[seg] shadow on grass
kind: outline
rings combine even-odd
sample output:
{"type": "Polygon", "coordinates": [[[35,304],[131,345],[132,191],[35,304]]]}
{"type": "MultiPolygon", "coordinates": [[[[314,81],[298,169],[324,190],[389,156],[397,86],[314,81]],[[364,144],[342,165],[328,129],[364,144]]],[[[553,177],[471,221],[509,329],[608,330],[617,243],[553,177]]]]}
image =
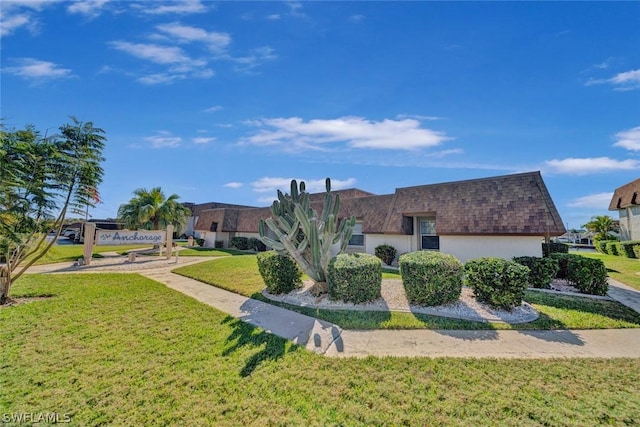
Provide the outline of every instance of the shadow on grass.
{"type": "Polygon", "coordinates": [[[278,337],[250,324],[230,316],[227,316],[222,323],[227,324],[233,329],[231,334],[227,337],[226,341],[231,345],[224,350],[222,354],[227,356],[234,352],[244,348],[250,349],[263,348],[247,359],[244,367],[241,369],[240,374],[243,377],[249,376],[258,368],[260,364],[266,361],[276,361],[288,354],[299,350],[299,346],[290,343],[286,339],[278,337]]]}
{"type": "MultiPolygon", "coordinates": [[[[640,326],[640,313],[616,301],[597,299],[592,299],[588,297],[565,296],[561,295],[553,295],[539,292],[529,291],[526,295],[525,300],[532,304],[536,304],[564,310],[570,310],[578,313],[588,313],[605,317],[614,320],[628,322],[640,326]]],[[[551,318],[542,313],[540,318],[536,321],[529,324],[544,326],[544,329],[559,329],[566,328],[565,324],[559,320],[551,318]]]]}

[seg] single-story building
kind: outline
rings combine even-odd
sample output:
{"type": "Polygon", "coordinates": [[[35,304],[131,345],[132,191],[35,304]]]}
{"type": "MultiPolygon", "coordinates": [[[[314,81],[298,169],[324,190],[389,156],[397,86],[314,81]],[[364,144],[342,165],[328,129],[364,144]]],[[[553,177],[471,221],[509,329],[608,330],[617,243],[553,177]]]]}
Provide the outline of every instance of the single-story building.
{"type": "Polygon", "coordinates": [[[619,216],[620,232],[620,240],[640,240],[640,178],[639,178],[616,189],[611,200],[609,207],[609,211],[617,211],[619,216]]]}
{"type": "MultiPolygon", "coordinates": [[[[542,240],[564,234],[566,230],[539,172],[518,174],[462,181],[398,188],[393,194],[377,195],[357,189],[340,190],[332,193],[340,195],[340,217],[345,218],[355,216],[357,221],[347,251],[373,253],[377,245],[388,244],[396,248],[399,254],[420,250],[435,250],[452,254],[462,261],[483,256],[510,258],[516,256],[542,256],[542,240]]],[[[225,246],[235,236],[258,237],[258,220],[270,217],[270,207],[258,208],[220,208],[200,210],[194,229],[205,241],[205,246],[214,246],[216,240],[223,241],[225,246]]],[[[311,194],[312,207],[319,212],[322,208],[323,193],[311,194]]]]}

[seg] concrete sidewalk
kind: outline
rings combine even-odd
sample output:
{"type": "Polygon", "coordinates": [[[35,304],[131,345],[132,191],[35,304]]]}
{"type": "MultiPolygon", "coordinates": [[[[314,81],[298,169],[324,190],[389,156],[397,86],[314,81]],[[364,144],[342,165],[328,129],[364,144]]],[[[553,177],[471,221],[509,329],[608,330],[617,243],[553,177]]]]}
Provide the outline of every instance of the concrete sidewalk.
{"type": "Polygon", "coordinates": [[[141,271],[140,274],[165,284],[169,287],[192,297],[215,308],[274,334],[288,339],[317,353],[337,357],[393,356],[530,358],[584,358],[595,357],[606,358],[627,357],[640,358],[640,329],[524,331],[496,330],[469,331],[465,330],[375,330],[367,331],[343,330],[336,325],[236,294],[172,273],[167,268],[151,271],[141,271]]]}

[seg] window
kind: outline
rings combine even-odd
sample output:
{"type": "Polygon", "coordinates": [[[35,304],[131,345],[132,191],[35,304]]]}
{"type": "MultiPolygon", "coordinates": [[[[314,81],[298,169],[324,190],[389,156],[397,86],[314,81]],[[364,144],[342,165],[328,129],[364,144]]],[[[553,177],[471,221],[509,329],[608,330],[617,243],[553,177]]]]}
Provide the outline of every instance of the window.
{"type": "Polygon", "coordinates": [[[212,222],[210,227],[210,231],[215,232],[217,231],[218,223],[216,222],[212,222]]]}
{"type": "Polygon", "coordinates": [[[348,245],[351,246],[364,246],[364,237],[363,233],[362,222],[356,222],[355,226],[354,224],[352,235],[349,241],[348,245]]]}
{"type": "Polygon", "coordinates": [[[439,250],[439,236],[436,235],[436,222],[435,218],[424,218],[419,220],[420,228],[420,245],[422,250],[439,250]]]}

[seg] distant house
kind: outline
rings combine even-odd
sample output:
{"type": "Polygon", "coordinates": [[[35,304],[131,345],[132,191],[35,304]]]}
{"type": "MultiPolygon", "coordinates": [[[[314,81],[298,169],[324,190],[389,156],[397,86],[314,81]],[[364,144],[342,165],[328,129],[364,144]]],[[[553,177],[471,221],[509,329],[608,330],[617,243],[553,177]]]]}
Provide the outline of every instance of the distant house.
{"type": "MultiPolygon", "coordinates": [[[[374,253],[375,247],[385,243],[393,246],[401,253],[419,250],[435,250],[452,254],[462,260],[485,256],[508,258],[515,256],[542,256],[541,245],[543,239],[562,235],[566,230],[539,172],[519,174],[403,188],[398,188],[393,194],[377,195],[357,189],[335,191],[341,198],[340,214],[342,218],[355,216],[357,220],[353,235],[349,243],[348,251],[374,253]]],[[[259,220],[270,217],[270,208],[241,208],[222,207],[200,210],[194,229],[205,241],[207,246],[213,246],[216,240],[224,241],[225,247],[234,236],[257,237],[259,220]]],[[[311,194],[312,205],[317,211],[321,210],[323,193],[311,194]]]]}
{"type": "Polygon", "coordinates": [[[620,228],[620,240],[640,240],[640,178],[616,189],[610,203],[609,208],[610,211],[618,211],[620,228]]]}

